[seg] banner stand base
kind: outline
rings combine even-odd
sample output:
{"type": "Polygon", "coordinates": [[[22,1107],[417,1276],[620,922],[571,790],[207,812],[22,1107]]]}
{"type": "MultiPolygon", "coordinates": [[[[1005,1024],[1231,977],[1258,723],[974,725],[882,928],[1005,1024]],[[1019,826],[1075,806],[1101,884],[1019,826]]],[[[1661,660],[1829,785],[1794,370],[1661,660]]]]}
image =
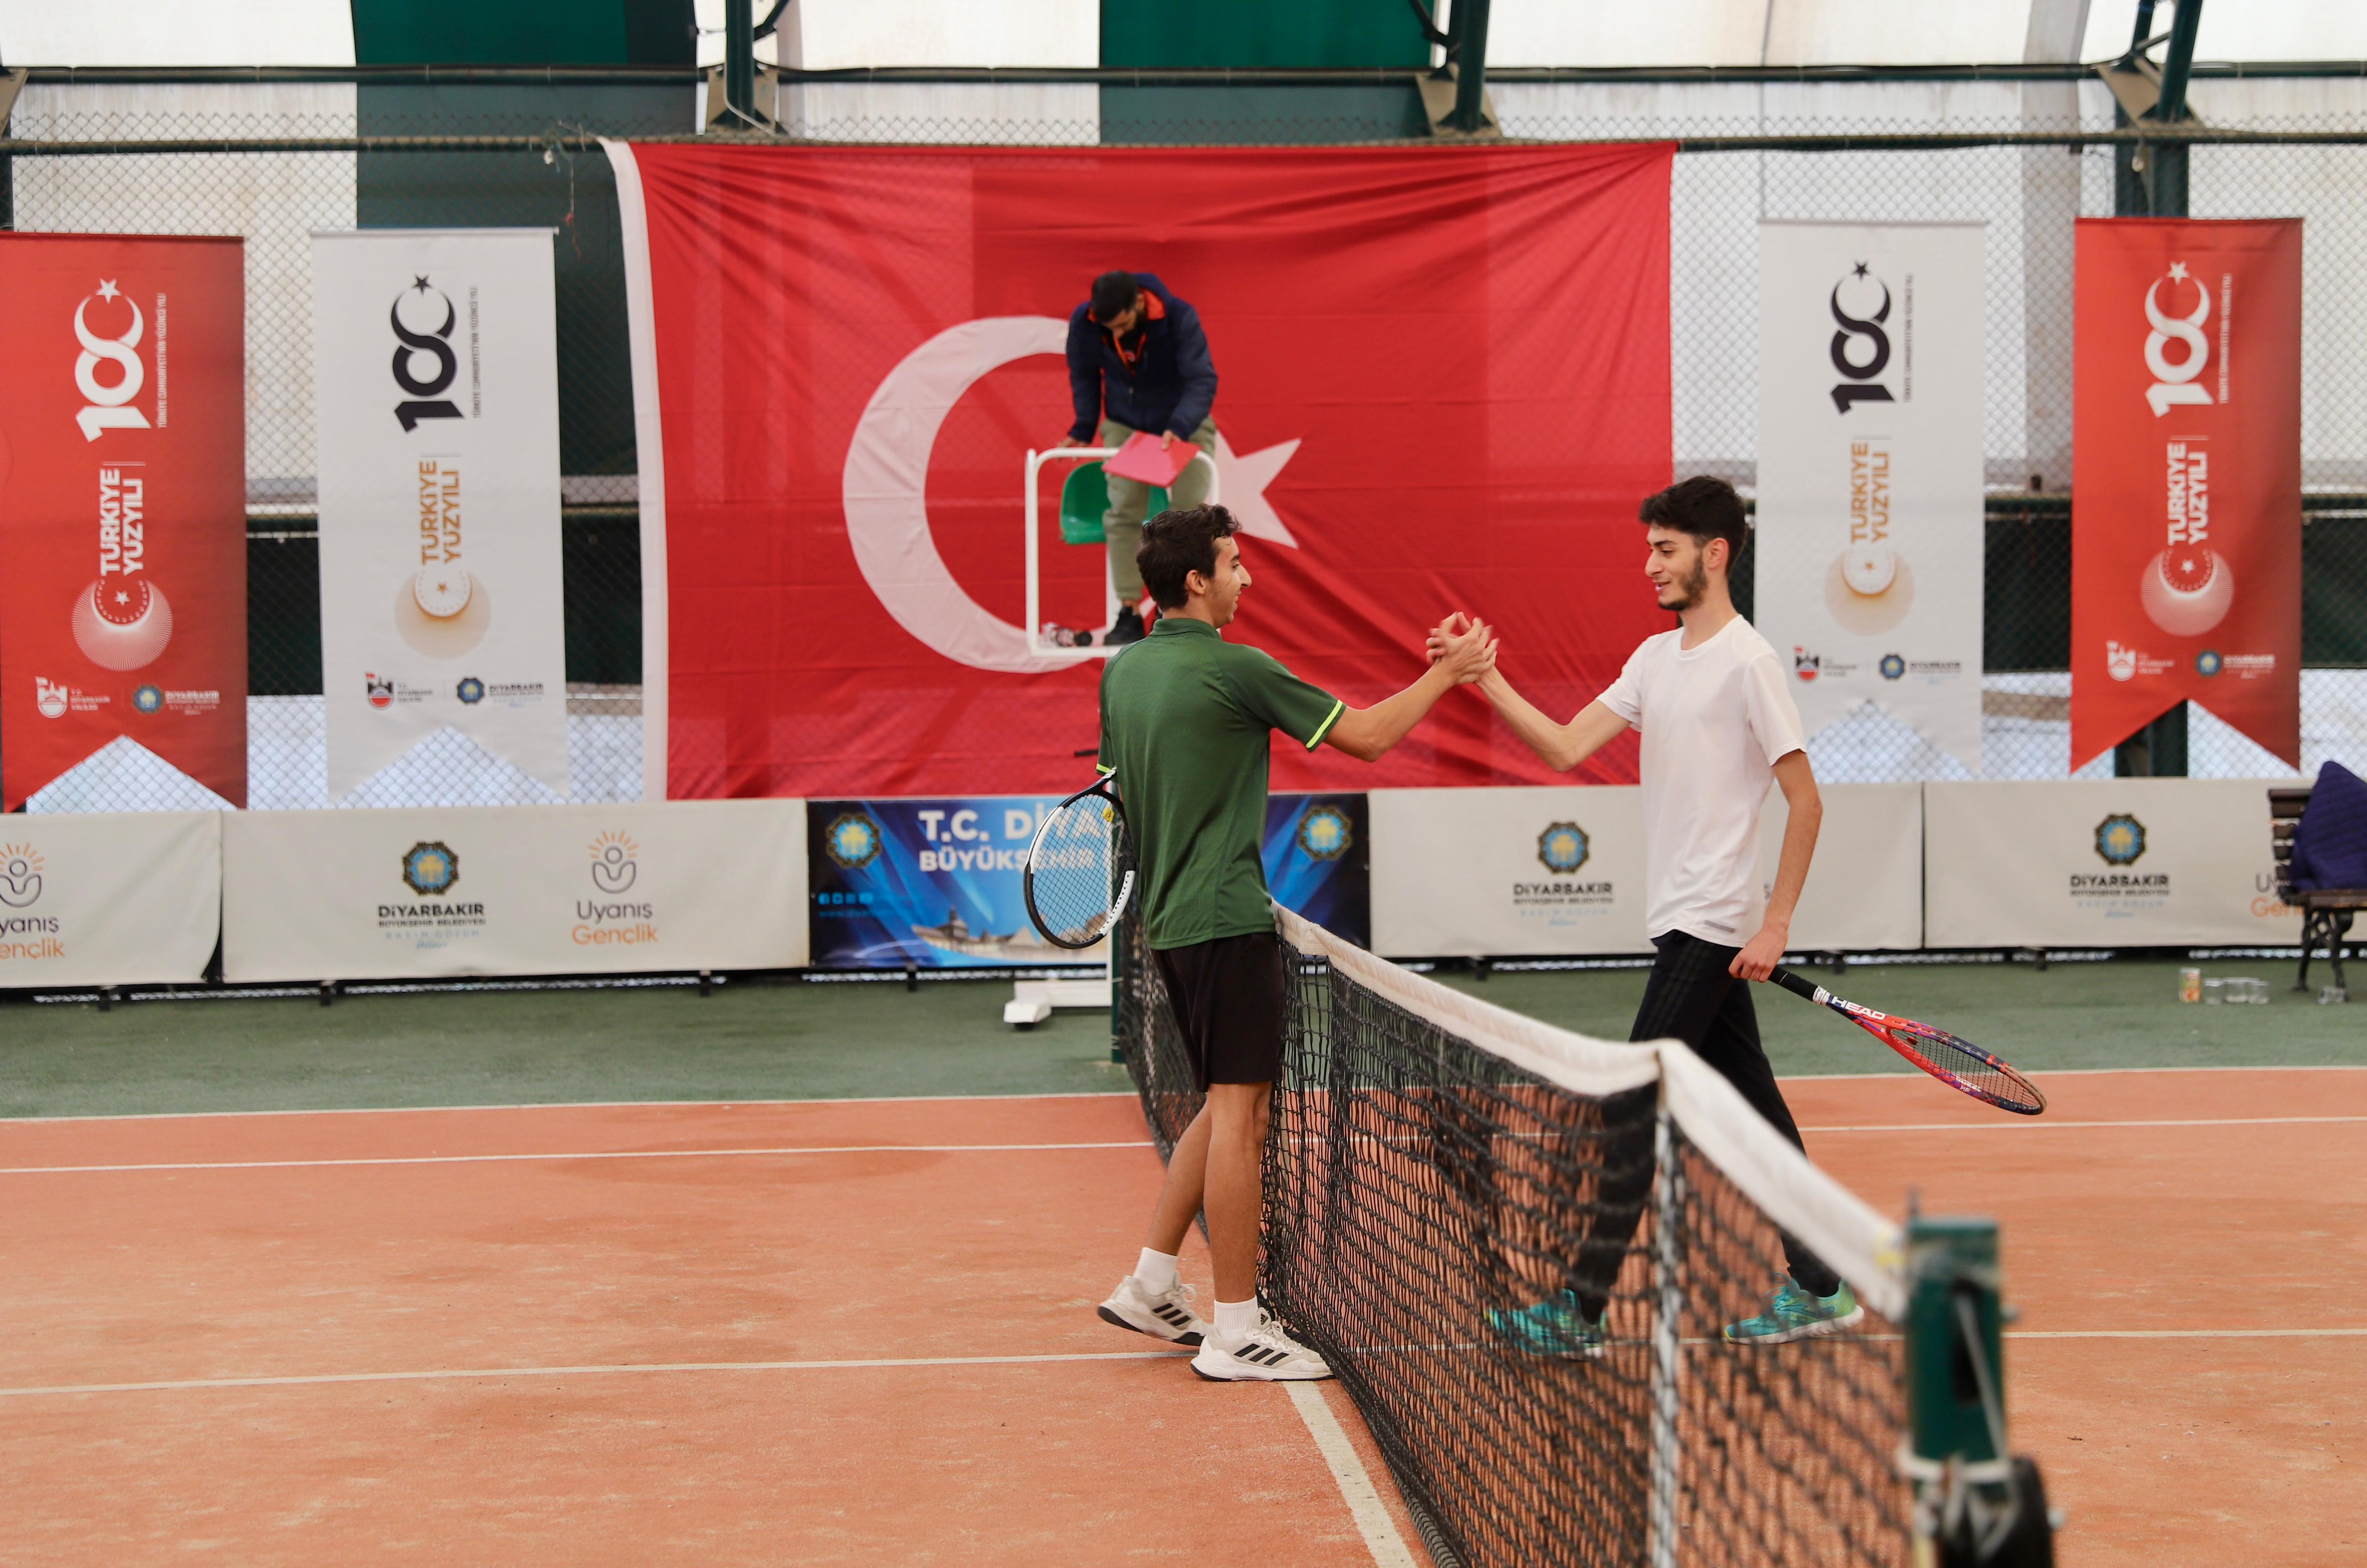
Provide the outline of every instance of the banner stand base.
{"type": "Polygon", "coordinates": [[[1024,1031],[1048,1020],[1056,1009],[1108,1010],[1112,1004],[1111,980],[1104,976],[1087,979],[1025,980],[1014,982],[1013,999],[1003,1007],[1003,1022],[1024,1031]]]}

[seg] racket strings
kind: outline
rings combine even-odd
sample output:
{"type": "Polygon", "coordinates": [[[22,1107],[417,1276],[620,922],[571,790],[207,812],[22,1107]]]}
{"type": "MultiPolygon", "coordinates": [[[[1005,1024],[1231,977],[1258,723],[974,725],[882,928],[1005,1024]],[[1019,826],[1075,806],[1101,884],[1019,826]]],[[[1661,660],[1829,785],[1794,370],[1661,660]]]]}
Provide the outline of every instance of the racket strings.
{"type": "Polygon", "coordinates": [[[1113,923],[1132,881],[1131,857],[1124,840],[1124,819],[1107,799],[1088,795],[1062,805],[1048,815],[1029,853],[1025,891],[1035,922],[1049,941],[1064,946],[1082,949],[1100,940],[1113,923]]]}
{"type": "Polygon", "coordinates": [[[1860,1020],[1869,1031],[1923,1070],[1992,1105],[2024,1114],[2035,1114],[2044,1110],[2044,1095],[2020,1073],[1963,1040],[1941,1031],[1919,1027],[1908,1028],[1894,1022],[1884,1026],[1860,1020]]]}

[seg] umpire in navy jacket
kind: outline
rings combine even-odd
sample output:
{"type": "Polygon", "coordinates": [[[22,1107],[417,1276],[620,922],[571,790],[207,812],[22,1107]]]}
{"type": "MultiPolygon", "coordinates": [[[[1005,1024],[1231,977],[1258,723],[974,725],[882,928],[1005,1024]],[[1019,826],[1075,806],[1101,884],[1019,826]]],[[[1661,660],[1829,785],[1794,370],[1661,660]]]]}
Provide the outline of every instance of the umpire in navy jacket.
{"type": "MultiPolygon", "coordinates": [[[[1095,278],[1089,299],[1072,311],[1065,347],[1076,419],[1060,446],[1119,446],[1138,432],[1159,433],[1166,446],[1178,439],[1193,441],[1214,461],[1217,434],[1211,416],[1217,378],[1196,310],[1153,275],[1119,270],[1095,278]]],[[[1138,640],[1144,633],[1138,606],[1146,592],[1135,558],[1150,491],[1142,482],[1107,474],[1108,506],[1104,517],[1111,582],[1121,608],[1104,642],[1114,645],[1138,640]]],[[[1206,502],[1211,466],[1195,460],[1179,475],[1170,491],[1171,507],[1192,508],[1206,502]]]]}

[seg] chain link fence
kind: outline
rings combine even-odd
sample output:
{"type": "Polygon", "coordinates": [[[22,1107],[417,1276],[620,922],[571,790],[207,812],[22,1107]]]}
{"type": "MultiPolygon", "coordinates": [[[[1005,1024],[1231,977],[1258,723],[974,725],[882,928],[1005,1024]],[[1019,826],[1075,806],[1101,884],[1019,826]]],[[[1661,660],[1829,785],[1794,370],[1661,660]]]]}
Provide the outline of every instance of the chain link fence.
{"type": "MultiPolygon", "coordinates": [[[[47,85],[37,81],[17,101],[8,134],[41,152],[2,161],[15,228],[30,231],[243,235],[246,239],[250,806],[262,807],[522,803],[553,798],[545,788],[452,731],[441,734],[346,799],[327,798],[311,379],[310,231],[357,227],[550,224],[556,231],[568,716],[574,799],[638,798],[642,789],[638,490],[618,215],[612,170],[586,136],[684,136],[697,128],[692,85],[300,83],[47,85]],[[540,139],[493,151],[401,143],[465,135],[540,139]],[[342,151],[288,150],[300,138],[345,141],[342,151]]],[[[1761,220],[1983,222],[1987,227],[1985,777],[2108,776],[2113,761],[2071,757],[2068,716],[2073,220],[2113,210],[2112,150],[2081,141],[2112,124],[2101,86],[2070,82],[1506,84],[1494,92],[1505,132],[1532,140],[1818,138],[1787,147],[1683,150],[1674,164],[1671,214],[1676,468],[1725,475],[1750,493],[1755,480],[1757,226],[1761,220]],[[2001,135],[2041,139],[2032,144],[1961,146],[1947,139],[2001,135]]],[[[2305,219],[2303,767],[2367,758],[2367,270],[2352,265],[2367,232],[2367,80],[2198,80],[2195,104],[2214,127],[2327,135],[2315,142],[2195,146],[2190,178],[2193,216],[2305,219]]],[[[1247,87],[785,83],[776,104],[787,131],[831,141],[1036,145],[1373,141],[1424,133],[1411,86],[1376,83],[1262,96],[1247,87]]],[[[117,742],[34,796],[31,810],[142,809],[222,804],[129,740],[117,742]]],[[[1869,705],[1811,739],[1819,776],[1842,782],[1965,778],[1962,765],[1869,705]]],[[[2192,709],[2189,767],[2196,776],[2280,777],[2285,766],[2203,710],[2192,709]]],[[[1738,599],[1750,611],[1751,555],[1737,568],[1738,599]]]]}

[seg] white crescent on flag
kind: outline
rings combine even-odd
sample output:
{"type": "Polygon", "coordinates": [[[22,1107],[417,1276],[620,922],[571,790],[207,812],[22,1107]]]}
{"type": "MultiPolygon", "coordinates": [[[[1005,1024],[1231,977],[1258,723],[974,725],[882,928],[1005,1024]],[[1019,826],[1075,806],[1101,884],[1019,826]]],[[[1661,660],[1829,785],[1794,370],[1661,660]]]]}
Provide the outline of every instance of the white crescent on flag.
{"type": "MultiPolygon", "coordinates": [[[[1048,657],[1030,652],[1025,631],[979,605],[954,578],[933,541],[925,502],[926,475],[934,444],[948,414],[970,387],[998,367],[1029,356],[1064,354],[1068,322],[1051,316],[980,318],[945,330],[912,350],[883,378],[856,423],[842,474],[842,496],[850,542],[864,579],[893,618],[920,642],[948,658],[971,667],[1025,674],[1073,666],[1074,656],[1048,657]]],[[[1220,492],[1245,534],[1297,548],[1297,541],[1263,493],[1301,444],[1296,439],[1250,454],[1236,454],[1220,433],[1216,454],[1220,492]]]]}

